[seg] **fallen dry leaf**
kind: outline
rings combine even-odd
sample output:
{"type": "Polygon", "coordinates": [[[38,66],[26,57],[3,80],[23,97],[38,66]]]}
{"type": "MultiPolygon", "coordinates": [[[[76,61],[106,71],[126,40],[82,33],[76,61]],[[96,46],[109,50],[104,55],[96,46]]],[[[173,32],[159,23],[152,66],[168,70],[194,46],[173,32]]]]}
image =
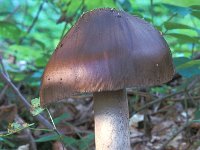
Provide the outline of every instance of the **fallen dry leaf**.
{"type": "Polygon", "coordinates": [[[12,122],[13,122],[17,113],[17,109],[16,105],[12,104],[5,106],[1,106],[0,109],[0,122],[6,121],[7,123],[12,122]]]}
{"type": "Polygon", "coordinates": [[[53,147],[52,150],[68,150],[65,148],[63,149],[63,146],[61,142],[56,141],[56,142],[53,143],[53,147]]]}

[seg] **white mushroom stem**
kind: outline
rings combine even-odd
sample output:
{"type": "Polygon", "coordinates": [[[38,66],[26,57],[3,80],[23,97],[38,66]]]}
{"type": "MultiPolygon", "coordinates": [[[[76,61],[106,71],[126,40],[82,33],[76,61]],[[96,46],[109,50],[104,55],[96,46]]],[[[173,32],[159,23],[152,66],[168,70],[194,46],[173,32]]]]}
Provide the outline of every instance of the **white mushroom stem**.
{"type": "Polygon", "coordinates": [[[129,125],[129,120],[128,103],[125,90],[117,90],[119,91],[114,91],[98,92],[94,93],[94,99],[95,129],[95,138],[96,150],[130,150],[130,146],[129,125]]]}

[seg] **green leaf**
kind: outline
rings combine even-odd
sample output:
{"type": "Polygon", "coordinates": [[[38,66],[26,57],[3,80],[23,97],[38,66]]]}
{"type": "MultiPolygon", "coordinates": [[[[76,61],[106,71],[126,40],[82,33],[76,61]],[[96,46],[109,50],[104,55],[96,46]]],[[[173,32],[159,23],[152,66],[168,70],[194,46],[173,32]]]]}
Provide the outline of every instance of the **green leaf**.
{"type": "Polygon", "coordinates": [[[0,21],[0,37],[13,39],[18,40],[20,37],[22,32],[20,30],[17,26],[11,23],[4,21],[0,21]]]}
{"type": "Polygon", "coordinates": [[[88,10],[94,9],[97,8],[103,8],[108,7],[113,8],[117,8],[115,2],[112,0],[94,0],[96,1],[92,0],[85,0],[85,4],[88,10]]]}
{"type": "Polygon", "coordinates": [[[67,11],[68,18],[70,16],[72,16],[77,13],[78,8],[79,8],[82,3],[82,1],[78,0],[75,0],[71,1],[70,5],[65,7],[65,8],[67,11]]]}
{"type": "Polygon", "coordinates": [[[50,134],[52,135],[47,135],[42,137],[35,140],[35,142],[42,142],[53,141],[58,140],[60,136],[57,134],[50,134]]]}
{"type": "Polygon", "coordinates": [[[43,73],[43,69],[39,69],[41,70],[38,70],[31,75],[32,80],[36,79],[41,79],[43,73]],[[33,78],[34,78],[35,79],[33,79],[33,78]]]}
{"type": "Polygon", "coordinates": [[[186,57],[174,57],[173,60],[173,62],[176,67],[181,65],[185,63],[190,61],[192,59],[190,59],[186,57]]]}
{"type": "Polygon", "coordinates": [[[196,18],[200,19],[200,11],[192,11],[191,15],[195,16],[196,18]]]}
{"type": "Polygon", "coordinates": [[[167,30],[178,29],[194,29],[194,28],[187,25],[182,24],[173,22],[165,22],[164,25],[167,30]]]}
{"type": "Polygon", "coordinates": [[[69,146],[77,143],[79,141],[74,138],[65,136],[64,135],[63,142],[67,145],[65,146],[69,146]]]}
{"type": "Polygon", "coordinates": [[[4,134],[0,134],[0,137],[2,137],[10,135],[20,131],[24,129],[34,125],[34,123],[30,124],[26,123],[20,124],[22,123],[12,122],[14,123],[10,123],[7,130],[8,130],[8,133],[4,134]]]}
{"type": "Polygon", "coordinates": [[[190,61],[178,66],[177,69],[181,69],[190,67],[195,66],[197,66],[197,68],[200,68],[200,60],[192,60],[190,61]]]}
{"type": "Polygon", "coordinates": [[[13,80],[17,82],[22,81],[26,78],[27,75],[19,72],[16,72],[14,75],[13,80]]]}
{"type": "Polygon", "coordinates": [[[91,144],[94,140],[94,134],[92,133],[90,134],[89,134],[85,137],[80,139],[78,143],[78,146],[80,150],[85,150],[89,149],[89,145],[91,145],[91,144]]]}
{"type": "Polygon", "coordinates": [[[198,5],[199,4],[199,0],[162,0],[162,2],[170,4],[175,5],[186,7],[193,5],[198,5]]]}
{"type": "Polygon", "coordinates": [[[36,99],[32,99],[31,102],[31,113],[34,117],[35,116],[39,114],[43,111],[44,111],[44,109],[40,107],[40,99],[38,98],[34,98],[36,99]]]}
{"type": "Polygon", "coordinates": [[[200,10],[200,5],[193,5],[189,7],[192,8],[194,10],[200,10]]]}
{"type": "Polygon", "coordinates": [[[49,60],[45,57],[46,58],[42,57],[35,60],[35,66],[38,67],[45,67],[48,61],[49,60]]]}
{"type": "Polygon", "coordinates": [[[164,6],[174,13],[176,13],[182,16],[185,16],[191,13],[192,9],[188,7],[183,7],[169,4],[163,3],[163,7],[164,6]]]}
{"type": "Polygon", "coordinates": [[[70,114],[66,113],[64,113],[58,117],[54,119],[53,120],[55,124],[57,124],[61,122],[62,120],[70,118],[70,114]]]}
{"type": "Polygon", "coordinates": [[[11,147],[15,147],[15,144],[4,138],[0,137],[0,142],[3,142],[11,147]]]}
{"type": "Polygon", "coordinates": [[[42,50],[40,49],[34,48],[34,47],[30,45],[31,46],[27,45],[12,45],[8,48],[11,49],[7,52],[15,56],[20,60],[26,60],[28,61],[36,59],[42,56],[42,50]]]}
{"type": "Polygon", "coordinates": [[[169,36],[171,36],[177,38],[177,40],[181,43],[199,43],[199,38],[197,37],[192,37],[188,35],[176,33],[169,33],[164,35],[169,36]]]}
{"type": "Polygon", "coordinates": [[[183,76],[187,78],[190,78],[196,75],[200,75],[200,60],[191,60],[189,61],[188,61],[184,63],[177,66],[176,67],[176,71],[182,75],[183,76]]]}
{"type": "Polygon", "coordinates": [[[196,111],[194,113],[194,120],[199,120],[200,123],[200,109],[196,109],[196,111]]]}

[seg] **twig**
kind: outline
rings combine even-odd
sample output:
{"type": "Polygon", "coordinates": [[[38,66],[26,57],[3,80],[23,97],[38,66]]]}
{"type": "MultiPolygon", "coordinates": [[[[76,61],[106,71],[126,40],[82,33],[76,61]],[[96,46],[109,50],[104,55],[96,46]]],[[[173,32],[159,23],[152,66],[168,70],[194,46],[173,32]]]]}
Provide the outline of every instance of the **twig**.
{"type": "Polygon", "coordinates": [[[180,98],[168,99],[168,101],[177,102],[182,101],[186,99],[188,99],[186,100],[192,99],[193,104],[197,104],[193,102],[196,102],[196,100],[200,100],[200,96],[196,96],[192,97],[192,95],[190,99],[189,97],[180,98]]]}
{"type": "Polygon", "coordinates": [[[9,77],[9,76],[6,70],[2,60],[2,56],[0,54],[0,69],[1,67],[0,71],[1,69],[3,73],[8,77],[9,77]]]}
{"type": "Polygon", "coordinates": [[[150,107],[150,106],[165,100],[166,99],[170,97],[174,97],[173,96],[186,92],[184,90],[180,90],[182,91],[179,91],[175,93],[171,94],[161,98],[159,98],[155,100],[148,103],[137,110],[136,110],[134,114],[135,114],[140,111],[148,107],[150,107]]]}
{"type": "MultiPolygon", "coordinates": [[[[168,22],[174,18],[177,14],[178,13],[173,13],[169,18],[160,25],[161,26],[166,22],[168,22]]],[[[167,28],[166,31],[162,34],[164,35],[168,32],[167,28]]]]}
{"type": "Polygon", "coordinates": [[[20,8],[20,6],[17,6],[13,11],[9,13],[8,11],[8,14],[5,19],[6,20],[10,20],[11,17],[16,14],[16,13],[20,8]]]}
{"type": "MultiPolygon", "coordinates": [[[[68,19],[72,21],[75,20],[78,15],[78,13],[77,13],[79,9],[83,9],[84,8],[84,4],[85,0],[82,0],[81,4],[79,6],[75,11],[75,12],[72,16],[68,17],[72,19],[68,19]]],[[[65,24],[61,34],[60,40],[61,39],[64,37],[66,28],[67,28],[68,23],[66,18],[65,16],[64,18],[65,24]]],[[[57,23],[59,23],[63,21],[62,19],[60,20],[58,20],[57,23]]],[[[71,1],[68,1],[70,2],[66,5],[70,5],[71,3],[71,1]]],[[[69,23],[71,26],[72,24],[73,23],[69,23]]],[[[69,10],[66,10],[66,14],[67,12],[69,10]]]]}
{"type": "Polygon", "coordinates": [[[48,111],[49,116],[54,128],[53,128],[56,133],[58,134],[60,141],[62,144],[62,146],[63,150],[65,149],[64,143],[63,139],[61,135],[58,131],[56,127],[50,112],[46,107],[47,113],[48,111]]]}
{"type": "Polygon", "coordinates": [[[65,24],[61,34],[60,40],[62,40],[63,36],[64,36],[66,28],[67,28],[67,24],[69,23],[65,22],[65,24]]]}
{"type": "Polygon", "coordinates": [[[8,89],[8,85],[5,85],[3,89],[0,94],[0,104],[2,100],[2,99],[5,94],[6,90],[8,89]]]}
{"type": "MultiPolygon", "coordinates": [[[[2,70],[0,70],[0,79],[9,87],[10,87],[17,96],[29,111],[30,111],[31,107],[31,105],[29,103],[23,96],[16,87],[11,81],[7,72],[4,66],[2,59],[2,57],[0,57],[0,63],[2,70]]],[[[38,114],[40,115],[35,116],[35,118],[45,126],[50,129],[53,129],[53,127],[49,121],[45,119],[42,115],[38,114]]]]}
{"type": "Polygon", "coordinates": [[[38,19],[39,16],[42,10],[43,6],[45,2],[45,0],[43,0],[43,1],[40,5],[37,12],[35,17],[34,18],[33,22],[32,23],[29,27],[27,31],[27,33],[31,33],[30,32],[38,19]]]}
{"type": "MultiPolygon", "coordinates": [[[[11,81],[1,72],[0,73],[0,79],[11,88],[16,95],[19,99],[30,112],[31,106],[29,103],[23,96],[11,81]]],[[[53,129],[54,128],[50,122],[49,124],[49,121],[45,119],[42,115],[40,115],[40,114],[34,117],[46,127],[50,129],[53,129]]]]}
{"type": "Polygon", "coordinates": [[[28,35],[34,26],[37,21],[40,14],[42,10],[43,6],[46,1],[47,0],[43,0],[43,1],[40,5],[36,14],[36,15],[33,20],[30,26],[28,27],[26,35],[19,40],[19,44],[20,44],[24,41],[24,37],[28,35]]]}

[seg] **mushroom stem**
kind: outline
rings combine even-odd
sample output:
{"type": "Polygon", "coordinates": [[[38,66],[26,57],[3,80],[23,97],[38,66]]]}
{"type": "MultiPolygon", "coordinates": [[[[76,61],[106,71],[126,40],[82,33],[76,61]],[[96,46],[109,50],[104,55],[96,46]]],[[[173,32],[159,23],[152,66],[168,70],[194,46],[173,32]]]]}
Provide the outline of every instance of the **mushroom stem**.
{"type": "Polygon", "coordinates": [[[130,150],[130,146],[129,125],[129,119],[128,103],[126,95],[126,90],[124,89],[122,90],[114,91],[96,92],[92,95],[94,95],[94,102],[95,134],[95,138],[96,150],[130,150]]]}

